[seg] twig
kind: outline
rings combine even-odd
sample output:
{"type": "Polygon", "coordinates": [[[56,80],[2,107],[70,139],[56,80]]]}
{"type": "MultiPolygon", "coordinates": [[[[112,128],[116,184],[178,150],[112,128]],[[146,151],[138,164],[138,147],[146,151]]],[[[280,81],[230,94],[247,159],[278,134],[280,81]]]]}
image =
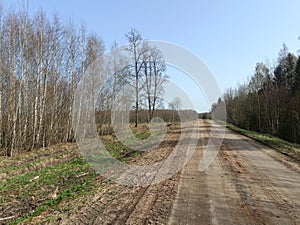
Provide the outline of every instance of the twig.
{"type": "Polygon", "coordinates": [[[88,172],[84,173],[78,175],[75,175],[76,178],[78,178],[86,175],[90,173],[88,172]]]}
{"type": "Polygon", "coordinates": [[[31,182],[39,178],[39,176],[37,176],[35,177],[28,182],[31,182]]]}
{"type": "Polygon", "coordinates": [[[57,186],[54,192],[50,197],[53,199],[55,199],[57,196],[58,190],[58,186],[57,186]]]}
{"type": "Polygon", "coordinates": [[[14,216],[10,216],[8,217],[0,218],[0,222],[1,221],[12,219],[16,217],[14,216]]]}

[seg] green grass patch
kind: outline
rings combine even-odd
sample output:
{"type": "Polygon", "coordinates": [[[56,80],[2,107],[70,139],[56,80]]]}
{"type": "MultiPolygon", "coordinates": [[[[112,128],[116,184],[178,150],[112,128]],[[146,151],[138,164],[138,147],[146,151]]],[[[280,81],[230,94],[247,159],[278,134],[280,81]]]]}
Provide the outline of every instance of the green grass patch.
{"type": "Polygon", "coordinates": [[[132,144],[132,140],[130,143],[130,140],[127,139],[127,143],[126,141],[123,145],[121,142],[117,141],[106,145],[106,149],[111,153],[113,157],[121,161],[126,161],[134,157],[141,152],[133,150],[127,146],[130,144],[132,144]]]}
{"type": "Polygon", "coordinates": [[[64,206],[62,209],[58,206],[63,200],[67,200],[71,197],[75,197],[88,191],[90,191],[91,187],[90,188],[91,182],[90,180],[86,180],[86,182],[82,184],[78,184],[69,189],[64,190],[57,198],[45,202],[34,210],[33,212],[29,214],[19,218],[12,222],[11,224],[17,224],[21,223],[25,220],[32,220],[32,218],[38,216],[43,212],[49,209],[49,208],[53,208],[57,211],[63,211],[65,210],[64,206]]]}
{"type": "Polygon", "coordinates": [[[59,204],[64,200],[68,201],[73,198],[90,193],[95,186],[94,179],[96,175],[89,165],[85,161],[82,157],[77,157],[62,163],[53,165],[43,169],[39,169],[25,174],[14,176],[0,183],[0,205],[14,204],[17,200],[17,207],[21,209],[23,215],[12,222],[11,224],[16,224],[21,223],[25,220],[30,220],[45,211],[58,211],[63,210],[64,206],[59,204]],[[27,208],[29,202],[33,205],[34,210],[27,208]],[[57,189],[56,196],[51,198],[57,189]]]}
{"type": "MultiPolygon", "coordinates": [[[[0,172],[6,175],[4,180],[0,182],[0,217],[10,216],[11,206],[14,208],[14,213],[20,216],[12,221],[11,224],[20,224],[27,223],[34,220],[37,216],[46,214],[45,219],[51,220],[51,216],[56,212],[63,212],[71,210],[75,207],[72,203],[78,198],[84,198],[92,194],[98,187],[103,185],[106,181],[105,180],[100,182],[95,179],[97,175],[88,162],[92,164],[99,165],[99,161],[102,166],[110,163],[110,157],[100,152],[99,155],[93,156],[90,161],[80,156],[80,151],[76,148],[69,149],[67,148],[61,148],[62,154],[57,154],[58,150],[54,148],[51,153],[43,150],[39,154],[38,149],[35,154],[30,155],[30,153],[10,158],[5,158],[1,163],[1,167],[0,172]],[[62,159],[60,162],[54,159],[62,159]],[[52,196],[55,192],[55,197],[52,196]]],[[[115,158],[121,161],[127,161],[144,152],[131,149],[128,145],[133,144],[138,139],[139,143],[144,140],[150,138],[149,140],[156,140],[160,134],[151,134],[147,126],[143,126],[136,128],[131,128],[135,138],[128,138],[123,144],[113,135],[101,136],[101,139],[109,152],[115,158]]]]}
{"type": "Polygon", "coordinates": [[[141,139],[139,140],[144,140],[150,137],[151,136],[151,132],[149,131],[148,131],[141,133],[137,133],[135,134],[136,138],[141,139]]]}

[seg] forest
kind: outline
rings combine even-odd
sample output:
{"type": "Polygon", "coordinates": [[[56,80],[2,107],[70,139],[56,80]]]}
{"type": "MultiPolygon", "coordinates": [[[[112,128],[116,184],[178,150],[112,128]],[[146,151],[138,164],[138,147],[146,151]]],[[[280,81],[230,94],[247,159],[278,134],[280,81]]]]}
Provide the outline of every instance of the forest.
{"type": "Polygon", "coordinates": [[[0,224],[228,224],[300,224],[300,48],[296,52],[300,2],[232,1],[193,1],[134,1],[0,0],[0,224]],[[274,60],[263,61],[250,59],[266,55],[274,60]]]}
{"type": "Polygon", "coordinates": [[[300,143],[300,56],[296,56],[288,50],[287,46],[284,43],[282,48],[279,52],[277,61],[274,66],[268,66],[262,62],[256,64],[254,72],[248,82],[235,88],[228,89],[224,94],[223,99],[220,98],[217,103],[212,106],[212,111],[217,112],[218,107],[225,104],[227,112],[227,122],[231,123],[242,128],[263,133],[270,134],[294,143],[300,143]]]}
{"type": "MultiPolygon", "coordinates": [[[[66,22],[57,15],[49,17],[42,9],[33,14],[25,7],[20,10],[11,9],[6,11],[0,6],[0,154],[10,156],[20,151],[28,151],[33,149],[63,142],[74,141],[74,132],[72,126],[72,109],[75,91],[82,76],[85,72],[100,56],[104,55],[106,50],[103,40],[96,33],[88,32],[85,25],[77,25],[70,19],[66,22]]],[[[263,63],[257,63],[253,75],[248,82],[234,89],[228,89],[216,104],[212,106],[212,113],[217,118],[218,106],[225,105],[227,110],[227,121],[242,128],[277,136],[292,142],[300,143],[300,58],[289,52],[284,44],[281,49],[275,66],[268,66],[263,63]]],[[[133,28],[124,35],[129,44],[126,55],[115,55],[111,62],[117,64],[118,60],[124,60],[128,62],[128,67],[114,72],[112,81],[108,83],[105,88],[97,97],[95,110],[98,133],[111,132],[111,107],[119,88],[127,84],[132,86],[132,102],[130,108],[130,121],[137,126],[139,122],[148,122],[155,116],[160,116],[167,122],[179,120],[178,112],[181,104],[180,99],[175,98],[173,102],[169,102],[168,110],[163,102],[164,86],[168,80],[167,69],[163,56],[157,48],[148,45],[139,32],[133,28]]],[[[109,50],[118,49],[116,42],[109,50]]]]}
{"type": "MultiPolygon", "coordinates": [[[[74,94],[82,76],[90,65],[106,52],[103,40],[96,33],[88,32],[85,25],[78,26],[70,19],[66,22],[56,15],[49,18],[42,9],[33,14],[26,8],[19,10],[12,9],[5,12],[0,7],[0,154],[10,156],[20,151],[27,151],[37,148],[63,142],[74,141],[74,132],[72,128],[72,110],[74,94]]],[[[141,34],[134,28],[124,35],[128,43],[127,55],[117,55],[112,59],[112,63],[116,63],[120,60],[126,60],[129,66],[114,72],[112,81],[108,83],[95,100],[96,104],[95,112],[97,123],[101,132],[102,127],[110,127],[110,112],[113,100],[119,87],[129,83],[133,89],[133,102],[129,119],[137,126],[139,122],[152,120],[158,106],[162,104],[163,87],[168,78],[165,63],[160,51],[143,40],[141,34]]],[[[171,110],[167,110],[159,113],[171,122],[175,117],[175,104],[170,103],[171,110]]],[[[119,47],[115,43],[109,50],[119,47]]]]}

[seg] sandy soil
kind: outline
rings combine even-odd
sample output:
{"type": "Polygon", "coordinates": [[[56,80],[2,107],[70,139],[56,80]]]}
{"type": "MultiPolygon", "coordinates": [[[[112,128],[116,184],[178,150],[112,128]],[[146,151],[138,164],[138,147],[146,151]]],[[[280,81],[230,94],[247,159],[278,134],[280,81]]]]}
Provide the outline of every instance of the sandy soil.
{"type": "MultiPolygon", "coordinates": [[[[210,167],[203,172],[198,171],[199,164],[205,147],[213,129],[219,129],[218,126],[212,126],[210,121],[201,121],[201,125],[197,128],[201,136],[196,149],[192,158],[184,168],[169,179],[158,184],[145,187],[130,187],[108,182],[102,186],[88,202],[89,203],[71,214],[61,215],[58,224],[211,224],[215,225],[224,224],[283,224],[300,224],[300,166],[283,155],[250,139],[227,130],[224,141],[216,159],[210,167]]],[[[159,161],[167,157],[172,151],[178,140],[179,134],[177,130],[168,134],[165,145],[136,159],[139,163],[159,161]]]]}
{"type": "MultiPolygon", "coordinates": [[[[300,224],[300,175],[299,165],[294,163],[288,158],[281,154],[271,149],[256,143],[252,140],[243,136],[236,134],[229,130],[226,130],[226,135],[220,151],[216,159],[209,169],[203,172],[196,171],[201,155],[201,146],[192,159],[183,171],[178,191],[169,224],[252,224],[300,224]]],[[[208,123],[203,121],[201,130],[203,140],[207,139],[210,134],[210,129],[219,129],[217,128],[209,128],[208,123]]]]}

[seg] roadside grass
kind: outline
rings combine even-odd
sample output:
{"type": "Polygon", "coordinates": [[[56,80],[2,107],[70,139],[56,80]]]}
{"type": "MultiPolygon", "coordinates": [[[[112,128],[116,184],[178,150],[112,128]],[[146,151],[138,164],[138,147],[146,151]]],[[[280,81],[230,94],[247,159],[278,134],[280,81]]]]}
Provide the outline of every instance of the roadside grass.
{"type": "Polygon", "coordinates": [[[76,157],[62,163],[56,164],[43,169],[39,169],[32,172],[11,177],[4,182],[0,182],[1,198],[1,206],[2,214],[6,212],[6,216],[17,216],[16,220],[11,222],[11,224],[16,224],[21,223],[26,219],[31,219],[31,218],[39,215],[46,210],[56,209],[60,210],[59,203],[68,198],[73,198],[82,194],[87,193],[93,189],[94,185],[93,180],[96,176],[94,172],[84,160],[82,157],[76,157]]]}
{"type": "Polygon", "coordinates": [[[119,160],[124,162],[129,160],[139,154],[140,154],[140,151],[137,151],[132,149],[127,146],[129,142],[124,144],[118,141],[112,141],[114,142],[104,144],[107,150],[108,150],[113,157],[119,160]]]}
{"type": "MultiPolygon", "coordinates": [[[[4,157],[0,157],[0,219],[13,216],[14,218],[3,221],[7,224],[23,224],[36,223],[37,218],[43,217],[41,223],[51,220],[56,220],[52,215],[63,212],[70,212],[83,203],[71,204],[73,202],[80,202],[79,199],[86,199],[102,187],[105,183],[110,182],[95,173],[95,172],[82,156],[75,143],[71,144],[62,144],[46,149],[35,150],[32,152],[21,153],[11,158],[4,157]]],[[[129,161],[142,152],[134,150],[121,143],[113,134],[100,137],[106,148],[114,157],[122,161],[129,161]]],[[[152,135],[147,126],[142,125],[137,128],[132,128],[132,131],[136,138],[143,141],[152,135]]],[[[135,140],[127,139],[128,143],[135,140]]]]}
{"type": "Polygon", "coordinates": [[[58,152],[53,152],[46,155],[41,153],[48,150],[42,149],[38,156],[35,151],[34,155],[30,152],[23,154],[17,155],[17,157],[0,157],[0,179],[5,179],[8,177],[14,176],[19,174],[23,174],[40,169],[44,168],[57,163],[63,162],[67,159],[69,159],[79,155],[78,150],[76,153],[76,150],[67,148],[62,148],[59,146],[54,146],[62,151],[58,152]],[[22,155],[25,157],[21,160],[22,155]],[[55,157],[52,156],[55,154],[55,157]]]}
{"type": "MultiPolygon", "coordinates": [[[[256,132],[247,130],[240,128],[228,123],[226,123],[226,127],[238,133],[246,136],[260,143],[275,149],[281,153],[288,156],[294,160],[298,162],[300,162],[300,146],[299,144],[291,143],[282,139],[273,136],[268,134],[263,134],[256,132]]],[[[224,124],[224,121],[220,123],[224,124]]]]}

